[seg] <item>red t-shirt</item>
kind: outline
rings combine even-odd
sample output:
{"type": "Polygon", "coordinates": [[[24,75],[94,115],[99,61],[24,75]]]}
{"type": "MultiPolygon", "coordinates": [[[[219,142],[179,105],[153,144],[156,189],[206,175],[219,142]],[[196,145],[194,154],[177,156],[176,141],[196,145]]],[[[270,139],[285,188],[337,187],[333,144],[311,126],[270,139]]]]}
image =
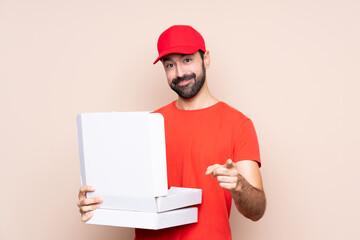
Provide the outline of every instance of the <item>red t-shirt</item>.
{"type": "Polygon", "coordinates": [[[254,160],[261,164],[257,137],[252,121],[237,110],[223,102],[219,102],[207,108],[196,110],[181,110],[177,108],[175,101],[155,111],[162,114],[165,120],[166,151],[167,163],[168,186],[198,188],[202,189],[202,204],[198,205],[198,223],[191,224],[159,230],[135,229],[135,240],[155,239],[160,240],[226,240],[231,239],[231,233],[229,219],[232,197],[228,191],[220,187],[217,179],[205,174],[207,167],[214,164],[225,164],[227,159],[231,159],[235,162],[243,160],[254,160]]]}

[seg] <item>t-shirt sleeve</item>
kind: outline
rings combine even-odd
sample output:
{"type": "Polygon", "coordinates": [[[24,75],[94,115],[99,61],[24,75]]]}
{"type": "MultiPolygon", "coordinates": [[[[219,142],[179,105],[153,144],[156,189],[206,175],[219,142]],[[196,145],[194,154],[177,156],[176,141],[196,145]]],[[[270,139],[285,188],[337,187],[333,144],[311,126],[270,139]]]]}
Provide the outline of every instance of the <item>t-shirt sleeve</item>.
{"type": "Polygon", "coordinates": [[[253,124],[251,120],[247,118],[243,121],[242,121],[235,127],[234,132],[234,162],[245,160],[252,160],[257,161],[260,168],[261,163],[258,140],[255,129],[253,124]]]}

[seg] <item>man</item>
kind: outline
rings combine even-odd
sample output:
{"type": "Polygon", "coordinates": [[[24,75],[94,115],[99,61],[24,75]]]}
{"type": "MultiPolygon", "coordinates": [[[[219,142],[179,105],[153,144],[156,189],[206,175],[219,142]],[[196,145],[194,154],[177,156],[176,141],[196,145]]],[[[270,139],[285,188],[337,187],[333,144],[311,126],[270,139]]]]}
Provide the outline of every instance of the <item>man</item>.
{"type": "MultiPolygon", "coordinates": [[[[261,164],[256,134],[251,120],[235,109],[213,97],[208,88],[206,76],[206,70],[210,65],[210,53],[206,50],[204,39],[196,30],[189,26],[175,25],[164,31],[160,36],[158,42],[158,49],[159,55],[154,64],[160,60],[164,68],[169,86],[179,95],[177,100],[155,111],[162,114],[165,120],[166,145],[168,180],[169,186],[201,188],[203,192],[202,204],[198,205],[198,223],[191,224],[159,230],[153,230],[135,229],[135,239],[192,239],[222,240],[231,239],[231,233],[228,219],[230,212],[232,198],[239,212],[253,221],[259,220],[264,215],[266,202],[259,168],[261,164]]],[[[80,188],[78,205],[84,222],[88,220],[93,216],[92,210],[98,209],[102,198],[86,198],[86,193],[95,189],[89,186],[84,186],[80,188]]]]}

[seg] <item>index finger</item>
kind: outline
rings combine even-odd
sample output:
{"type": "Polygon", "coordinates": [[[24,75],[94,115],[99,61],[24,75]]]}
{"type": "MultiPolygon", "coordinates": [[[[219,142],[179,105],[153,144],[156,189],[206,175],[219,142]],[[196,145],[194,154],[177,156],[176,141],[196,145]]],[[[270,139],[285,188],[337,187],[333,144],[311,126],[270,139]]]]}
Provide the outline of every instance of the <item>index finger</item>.
{"type": "Polygon", "coordinates": [[[214,170],[220,167],[222,167],[222,165],[216,164],[209,166],[207,169],[205,174],[208,175],[212,174],[214,170]]]}
{"type": "Polygon", "coordinates": [[[78,194],[78,199],[81,199],[86,198],[86,193],[89,192],[94,192],[96,190],[95,187],[88,185],[80,187],[79,196],[78,194]]]}
{"type": "Polygon", "coordinates": [[[230,168],[226,168],[225,166],[222,166],[218,168],[213,171],[212,175],[213,177],[222,176],[229,176],[231,175],[231,171],[230,168]]]}

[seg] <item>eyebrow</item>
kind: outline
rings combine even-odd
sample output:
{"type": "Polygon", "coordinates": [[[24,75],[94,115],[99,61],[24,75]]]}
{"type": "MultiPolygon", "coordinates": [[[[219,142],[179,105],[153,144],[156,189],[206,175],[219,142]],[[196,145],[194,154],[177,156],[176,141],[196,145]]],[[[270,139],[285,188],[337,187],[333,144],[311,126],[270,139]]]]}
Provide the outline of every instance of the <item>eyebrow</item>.
{"type": "MultiPolygon", "coordinates": [[[[171,61],[171,59],[167,57],[163,57],[162,60],[162,62],[171,61]]],[[[180,54],[181,56],[182,59],[184,56],[193,56],[195,53],[191,54],[180,54]]]]}

